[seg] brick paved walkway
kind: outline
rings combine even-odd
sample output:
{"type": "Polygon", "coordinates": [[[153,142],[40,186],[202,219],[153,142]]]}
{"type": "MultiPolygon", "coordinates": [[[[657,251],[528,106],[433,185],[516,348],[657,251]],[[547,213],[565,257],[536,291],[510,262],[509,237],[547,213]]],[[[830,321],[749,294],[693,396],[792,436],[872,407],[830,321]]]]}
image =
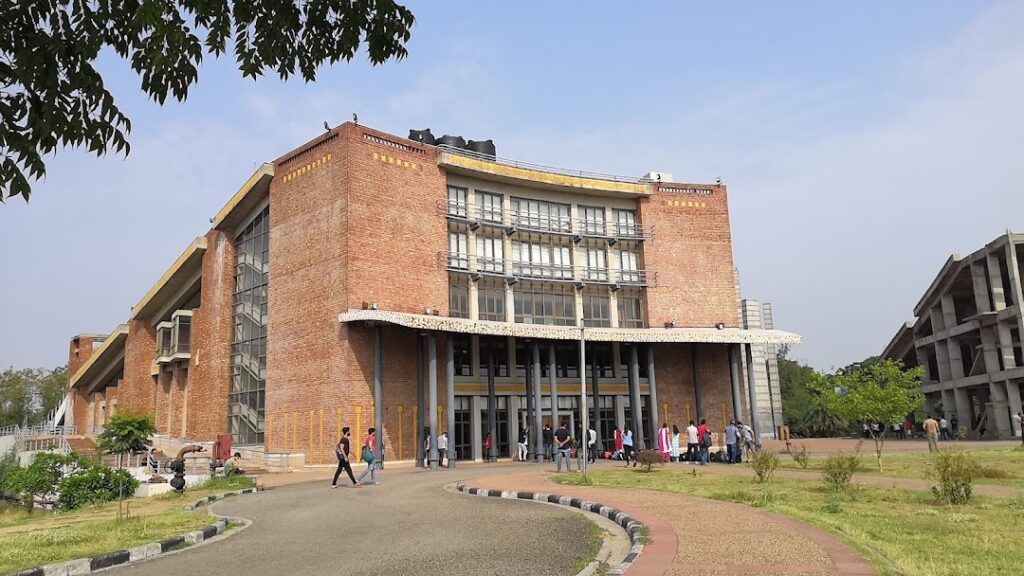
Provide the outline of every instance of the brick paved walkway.
{"type": "Polygon", "coordinates": [[[597,488],[559,485],[548,481],[544,470],[518,472],[510,470],[508,474],[497,474],[466,481],[466,485],[494,489],[544,492],[577,497],[615,507],[637,518],[649,528],[651,541],[628,573],[632,575],[703,576],[747,576],[777,574],[812,576],[859,576],[876,574],[869,563],[851,548],[821,530],[772,513],[739,504],[707,500],[687,495],[637,489],[597,488]]]}

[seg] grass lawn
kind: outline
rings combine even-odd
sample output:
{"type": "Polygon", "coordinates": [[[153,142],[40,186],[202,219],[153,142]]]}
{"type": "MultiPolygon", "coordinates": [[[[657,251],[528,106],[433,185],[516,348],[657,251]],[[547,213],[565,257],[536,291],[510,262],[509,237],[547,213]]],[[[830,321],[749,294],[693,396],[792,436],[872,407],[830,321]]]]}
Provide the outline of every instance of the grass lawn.
{"type": "MultiPolygon", "coordinates": [[[[835,494],[817,481],[777,479],[766,485],[757,484],[753,479],[737,476],[692,474],[688,472],[656,468],[650,474],[635,469],[594,472],[589,477],[594,486],[637,488],[684,493],[717,500],[737,502],[767,509],[825,529],[854,546],[866,556],[881,574],[924,576],[976,574],[1019,574],[1024,563],[1024,549],[1020,545],[1020,536],[1024,527],[1024,500],[999,499],[976,497],[971,504],[960,506],[936,505],[930,493],[856,486],[845,493],[835,494]]],[[[553,481],[565,484],[579,483],[581,476],[553,476],[553,481]]]]}
{"type": "Polygon", "coordinates": [[[133,547],[173,536],[211,524],[213,519],[204,511],[185,512],[183,506],[207,495],[250,487],[252,483],[243,478],[217,479],[203,486],[188,490],[182,496],[172,493],[150,498],[137,498],[130,501],[131,519],[121,522],[117,521],[118,504],[114,502],[65,513],[36,511],[28,515],[24,510],[5,506],[0,509],[0,574],[38,565],[70,560],[133,547]]]}
{"type": "MultiPolygon", "coordinates": [[[[982,468],[980,477],[975,481],[979,484],[988,484],[1024,487],[1024,450],[1016,448],[989,448],[966,451],[976,459],[982,468]]],[[[858,474],[903,478],[924,479],[930,456],[928,452],[883,454],[882,461],[883,472],[878,471],[872,442],[865,442],[862,448],[863,464],[858,474]]],[[[779,453],[780,464],[779,469],[800,471],[804,470],[787,453],[779,453]]],[[[824,459],[822,456],[809,457],[807,471],[818,472],[824,459]]],[[[794,452],[800,450],[800,444],[798,440],[792,444],[794,452]]],[[[954,445],[950,443],[944,443],[939,446],[945,449],[954,445]]]]}

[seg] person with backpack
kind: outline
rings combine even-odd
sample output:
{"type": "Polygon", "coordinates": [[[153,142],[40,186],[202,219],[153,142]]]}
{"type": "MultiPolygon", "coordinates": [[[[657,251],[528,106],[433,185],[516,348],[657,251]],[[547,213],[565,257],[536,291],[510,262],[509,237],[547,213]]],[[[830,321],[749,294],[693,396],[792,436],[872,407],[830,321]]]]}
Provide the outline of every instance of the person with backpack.
{"type": "MultiPolygon", "coordinates": [[[[756,445],[754,441],[753,429],[748,425],[738,421],[737,426],[740,431],[740,433],[747,456],[747,461],[749,462],[753,453],[756,451],[756,445]]],[[[742,453],[740,456],[740,462],[742,462],[742,453]]]]}
{"type": "Polygon", "coordinates": [[[357,481],[354,476],[349,459],[350,451],[350,427],[342,427],[342,437],[336,446],[335,452],[338,460],[338,466],[333,478],[331,486],[332,489],[337,488],[337,481],[343,469],[347,473],[354,487],[359,487],[363,484],[357,481]]]}
{"type": "Polygon", "coordinates": [[[361,484],[363,480],[368,474],[370,477],[370,484],[377,485],[376,474],[376,467],[374,449],[376,441],[375,428],[371,427],[368,431],[361,448],[361,458],[367,465],[366,470],[358,477],[357,482],[361,484]]]}
{"type": "Polygon", "coordinates": [[[438,466],[443,468],[448,449],[448,439],[446,431],[443,431],[437,439],[438,453],[438,466]]]}
{"type": "Polygon", "coordinates": [[[700,424],[697,428],[699,445],[699,461],[701,465],[705,465],[709,463],[709,450],[712,444],[712,440],[710,428],[706,423],[706,419],[701,418],[700,424]]]}

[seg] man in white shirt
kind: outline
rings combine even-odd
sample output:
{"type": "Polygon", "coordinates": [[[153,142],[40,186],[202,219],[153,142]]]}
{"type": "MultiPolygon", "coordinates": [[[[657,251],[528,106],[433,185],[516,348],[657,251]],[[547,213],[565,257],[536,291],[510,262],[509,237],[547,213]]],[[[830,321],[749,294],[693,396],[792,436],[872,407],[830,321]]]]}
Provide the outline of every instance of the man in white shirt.
{"type": "Polygon", "coordinates": [[[437,439],[438,461],[438,466],[440,467],[444,466],[445,458],[447,453],[448,445],[448,438],[446,432],[443,431],[437,439]]]}
{"type": "Polygon", "coordinates": [[[687,446],[686,457],[689,464],[694,464],[697,460],[699,450],[698,435],[698,431],[694,421],[690,420],[686,429],[687,437],[687,446]]]}
{"type": "Polygon", "coordinates": [[[589,427],[588,432],[588,459],[590,463],[596,463],[597,453],[596,439],[597,439],[596,431],[593,427],[589,427]]]}
{"type": "Polygon", "coordinates": [[[942,417],[939,422],[940,430],[940,437],[944,440],[952,440],[949,429],[949,424],[948,420],[944,417],[942,417]]]}

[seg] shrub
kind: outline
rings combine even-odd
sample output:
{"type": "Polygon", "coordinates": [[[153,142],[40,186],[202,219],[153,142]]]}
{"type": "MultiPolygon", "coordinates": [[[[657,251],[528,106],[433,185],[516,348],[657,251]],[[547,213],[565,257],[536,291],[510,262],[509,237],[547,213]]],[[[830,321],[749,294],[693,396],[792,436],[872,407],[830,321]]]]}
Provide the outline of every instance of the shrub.
{"type": "Polygon", "coordinates": [[[751,462],[752,467],[759,483],[765,483],[770,481],[779,463],[778,457],[774,454],[766,450],[761,450],[753,455],[751,462]]]}
{"type": "Polygon", "coordinates": [[[793,452],[790,454],[793,459],[802,469],[806,470],[808,466],[809,462],[809,457],[807,449],[805,445],[801,443],[799,452],[793,452]]]}
{"type": "Polygon", "coordinates": [[[826,513],[833,514],[838,514],[842,512],[842,508],[839,500],[833,497],[827,499],[822,507],[822,511],[826,513]]]}
{"type": "Polygon", "coordinates": [[[964,504],[970,501],[972,496],[973,482],[979,471],[979,465],[973,457],[962,450],[957,448],[941,450],[933,455],[931,462],[926,472],[928,478],[935,480],[938,484],[932,487],[932,491],[938,501],[953,505],[964,504]]]}
{"type": "Polygon", "coordinates": [[[105,466],[94,466],[62,479],[59,488],[60,495],[59,506],[63,511],[73,510],[85,505],[98,504],[118,500],[119,494],[126,498],[133,496],[140,483],[125,469],[115,469],[105,466]]]}
{"type": "Polygon", "coordinates": [[[650,472],[654,464],[665,464],[659,452],[655,450],[643,450],[637,455],[636,460],[637,463],[645,467],[645,471],[650,472]]]}
{"type": "Polygon", "coordinates": [[[8,482],[13,478],[16,471],[20,468],[17,454],[14,448],[12,448],[0,458],[0,494],[7,492],[13,492],[14,490],[8,486],[8,482]]]}
{"type": "Polygon", "coordinates": [[[822,463],[822,479],[828,487],[834,490],[844,490],[849,487],[854,473],[860,469],[861,463],[861,456],[857,453],[849,454],[841,453],[837,453],[828,456],[822,463]]]}

